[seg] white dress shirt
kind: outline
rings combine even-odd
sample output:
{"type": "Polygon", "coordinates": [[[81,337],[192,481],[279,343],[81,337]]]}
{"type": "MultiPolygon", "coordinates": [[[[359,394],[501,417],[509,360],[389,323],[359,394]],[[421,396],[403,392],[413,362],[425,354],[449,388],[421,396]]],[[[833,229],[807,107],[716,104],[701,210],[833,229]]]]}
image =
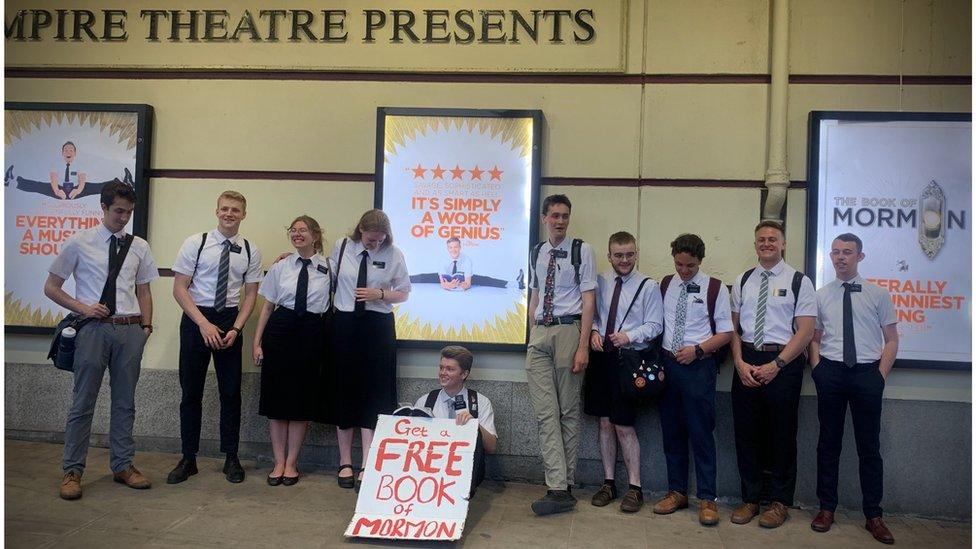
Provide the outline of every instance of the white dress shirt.
{"type": "MultiPolygon", "coordinates": [[[[461,253],[456,261],[457,265],[456,272],[459,274],[463,274],[465,279],[469,279],[473,274],[473,267],[471,259],[465,254],[461,253]]],[[[454,260],[449,258],[449,260],[442,269],[441,274],[446,275],[451,275],[454,268],[454,260]]]]}
{"type": "MultiPolygon", "coordinates": [[[[112,234],[102,223],[95,227],[77,232],[69,238],[49,268],[49,272],[65,280],[73,275],[75,279],[75,299],[87,305],[92,305],[99,301],[108,275],[109,243],[112,234]]],[[[144,239],[135,236],[125,258],[116,283],[116,307],[115,316],[135,316],[141,314],[135,292],[135,284],[147,284],[158,277],[158,270],[148,244],[144,239]]],[[[121,248],[121,238],[125,236],[125,232],[121,231],[115,234],[121,248]]]]}
{"type": "MultiPolygon", "coordinates": [[[[478,392],[478,416],[477,420],[479,425],[492,435],[497,437],[497,433],[495,427],[493,409],[491,402],[483,393],[478,392]]],[[[454,397],[449,396],[442,388],[438,394],[432,412],[433,417],[445,419],[451,417],[451,413],[454,409],[454,397]]],[[[423,394],[416,402],[414,408],[424,408],[427,400],[427,394],[423,394]]],[[[462,395],[467,409],[469,403],[468,390],[465,386],[458,394],[462,395]]]]}
{"type": "MultiPolygon", "coordinates": [[[[399,248],[386,244],[374,251],[367,250],[369,257],[367,261],[367,287],[410,293],[411,285],[405,259],[399,248]]],[[[355,306],[355,292],[361,258],[360,254],[365,248],[361,241],[357,242],[349,238],[346,245],[344,256],[339,267],[337,289],[335,297],[337,310],[353,313],[355,306]]],[[[384,313],[392,312],[393,304],[380,300],[366,301],[366,310],[384,313]]],[[[339,264],[339,252],[344,238],[336,241],[331,256],[333,264],[339,264]]]]}
{"type": "MultiPolygon", "coordinates": [[[[684,333],[684,340],[678,348],[700,344],[713,336],[707,308],[707,295],[710,276],[700,270],[687,284],[696,284],[699,288],[698,293],[688,293],[684,333]]],[[[664,314],[664,332],[662,348],[671,350],[674,335],[676,307],[683,282],[678,275],[673,275],[663,300],[664,314]]],[[[724,284],[720,284],[715,306],[714,316],[717,333],[731,332],[733,328],[728,291],[724,284]]]]}
{"type": "MultiPolygon", "coordinates": [[[[591,246],[584,241],[580,249],[581,262],[579,266],[580,282],[577,286],[575,279],[575,269],[571,261],[571,252],[573,237],[567,235],[555,249],[561,256],[556,259],[553,299],[553,316],[557,317],[582,314],[582,301],[581,292],[596,289],[596,271],[594,254],[591,246]]],[[[541,247],[536,265],[530,267],[530,278],[533,289],[537,289],[539,293],[537,310],[533,312],[535,321],[542,320],[544,304],[546,278],[552,245],[547,239],[541,247]]]]}
{"type": "MultiPolygon", "coordinates": [[[[638,350],[646,348],[649,342],[663,330],[663,307],[659,284],[636,270],[632,270],[628,275],[622,278],[622,284],[615,321],[615,331],[623,331],[631,342],[624,347],[638,350]],[[624,318],[638,288],[644,279],[648,279],[628,315],[624,318]]],[[[613,295],[616,284],[617,272],[610,270],[599,275],[597,279],[596,304],[597,304],[593,327],[605,339],[613,295]]]]}
{"type": "MultiPolygon", "coordinates": [[[[769,269],[772,274],[768,279],[768,291],[763,326],[763,340],[765,344],[773,344],[786,345],[793,335],[793,317],[817,317],[816,291],[811,280],[804,275],[801,283],[795,311],[792,286],[795,269],[782,260],[773,267],[769,269]]],[[[760,264],[752,272],[744,287],[744,292],[740,292],[742,274],[737,277],[731,293],[731,311],[740,314],[739,320],[742,341],[753,343],[755,336],[756,311],[761,283],[763,268],[760,264]]]]}
{"type": "Polygon", "coordinates": [[[251,243],[251,258],[249,263],[243,237],[239,234],[227,238],[215,229],[209,233],[197,263],[197,252],[200,248],[202,233],[191,235],[182,244],[172,269],[176,272],[193,278],[188,290],[191,297],[198,307],[213,307],[218,282],[220,259],[225,240],[230,240],[232,244],[239,247],[239,251],[231,251],[229,255],[229,268],[225,307],[235,307],[239,304],[243,284],[260,282],[262,278],[262,257],[260,251],[251,243]],[[194,265],[197,269],[194,275],[194,265]]]}
{"type": "MultiPolygon", "coordinates": [[[[302,267],[301,256],[295,252],[270,267],[262,282],[258,293],[271,303],[294,310],[299,275],[302,267]]],[[[329,300],[332,273],[331,260],[319,254],[314,254],[308,267],[308,282],[306,304],[306,311],[310,313],[323,313],[328,311],[330,305],[329,300]]]]}
{"type": "MultiPolygon", "coordinates": [[[[857,363],[870,363],[880,359],[884,344],[882,327],[898,323],[896,313],[888,290],[879,286],[868,282],[859,275],[851,279],[851,283],[860,285],[861,291],[851,291],[854,336],[857,363]]],[[[833,361],[843,361],[843,300],[844,292],[843,281],[836,279],[817,290],[817,295],[819,314],[816,328],[822,332],[820,355],[833,361]]]]}

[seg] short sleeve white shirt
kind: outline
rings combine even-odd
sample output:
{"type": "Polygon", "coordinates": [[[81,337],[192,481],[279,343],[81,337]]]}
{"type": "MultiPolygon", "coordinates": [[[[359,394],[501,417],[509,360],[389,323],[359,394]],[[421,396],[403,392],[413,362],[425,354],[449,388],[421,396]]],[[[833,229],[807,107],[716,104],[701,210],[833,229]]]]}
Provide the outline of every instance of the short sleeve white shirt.
{"type": "MultiPolygon", "coordinates": [[[[851,299],[855,347],[857,363],[870,363],[880,359],[884,344],[883,327],[897,323],[897,316],[888,290],[879,286],[868,282],[858,275],[849,282],[860,286],[860,291],[851,291],[851,299]]],[[[843,298],[845,290],[840,279],[835,279],[817,291],[819,314],[816,328],[822,332],[820,354],[825,358],[836,361],[843,361],[843,298]]]]}
{"type": "MultiPolygon", "coordinates": [[[[367,262],[367,287],[410,293],[411,288],[406,261],[400,249],[390,244],[386,244],[374,251],[366,250],[361,242],[340,238],[335,244],[331,256],[333,263],[339,266],[338,280],[335,299],[337,309],[346,312],[355,311],[355,290],[362,256],[360,255],[365,249],[369,255],[367,262]],[[343,240],[348,240],[340,266],[339,263],[339,254],[343,240]]],[[[383,300],[366,301],[366,310],[384,313],[392,313],[393,305],[383,300]]]]}
{"type": "MultiPolygon", "coordinates": [[[[768,289],[763,326],[763,343],[786,345],[793,335],[793,321],[795,317],[817,317],[816,291],[811,280],[805,276],[801,280],[798,298],[794,298],[792,287],[795,269],[782,260],[770,270],[771,274],[768,279],[768,289]],[[794,301],[797,307],[794,312],[794,301]]],[[[739,314],[739,320],[743,342],[754,343],[755,336],[756,313],[763,269],[761,265],[755,268],[745,282],[744,289],[741,283],[745,273],[739,275],[732,287],[731,298],[731,311],[739,314]]]]}
{"type": "MultiPolygon", "coordinates": [[[[487,432],[497,437],[494,421],[493,407],[490,400],[482,393],[478,391],[477,401],[479,410],[477,419],[479,426],[483,427],[487,432]]],[[[438,418],[450,418],[450,411],[454,409],[454,397],[449,396],[442,388],[438,394],[432,412],[433,417],[438,418]]],[[[462,395],[467,409],[471,406],[467,387],[464,387],[458,394],[462,395]]],[[[427,394],[423,394],[416,402],[414,408],[424,408],[427,400],[427,394]]]]}
{"type": "MultiPolygon", "coordinates": [[[[678,347],[698,345],[713,336],[707,306],[707,294],[710,276],[700,270],[688,283],[690,289],[697,284],[697,290],[687,293],[684,340],[678,347]]],[[[673,349],[676,309],[683,282],[676,274],[670,282],[663,300],[664,314],[664,334],[662,344],[664,349],[673,349]]],[[[733,328],[728,290],[724,284],[720,284],[715,306],[714,316],[716,325],[716,333],[731,332],[733,328]]]]}
{"type": "MultiPolygon", "coordinates": [[[[259,293],[269,302],[294,310],[299,275],[303,266],[299,254],[296,252],[272,265],[261,283],[259,293]]],[[[323,313],[329,310],[329,293],[331,285],[332,270],[330,265],[331,260],[319,254],[311,256],[311,262],[307,268],[308,274],[308,282],[306,298],[306,311],[312,313],[323,313]]]]}
{"type": "Polygon", "coordinates": [[[549,240],[545,241],[540,249],[536,265],[532,266],[532,288],[539,291],[538,305],[534,313],[534,320],[542,320],[546,280],[551,251],[555,251],[556,258],[554,276],[553,317],[582,314],[582,292],[596,290],[596,276],[595,257],[591,246],[584,241],[581,246],[580,253],[581,264],[579,266],[580,284],[575,283],[575,268],[572,264],[571,253],[573,238],[567,235],[558,246],[553,247],[549,240]]]}
{"type": "Polygon", "coordinates": [[[226,307],[236,307],[239,303],[243,284],[260,282],[262,278],[262,255],[254,244],[250,244],[251,255],[249,262],[243,235],[238,234],[228,238],[215,229],[208,234],[202,250],[200,248],[202,233],[195,234],[188,237],[181,246],[173,267],[176,272],[193,278],[188,290],[195,304],[200,307],[213,307],[215,299],[219,272],[220,257],[226,240],[230,241],[233,247],[229,255],[229,266],[226,303],[226,307]],[[196,255],[199,249],[199,262],[196,255]]]}

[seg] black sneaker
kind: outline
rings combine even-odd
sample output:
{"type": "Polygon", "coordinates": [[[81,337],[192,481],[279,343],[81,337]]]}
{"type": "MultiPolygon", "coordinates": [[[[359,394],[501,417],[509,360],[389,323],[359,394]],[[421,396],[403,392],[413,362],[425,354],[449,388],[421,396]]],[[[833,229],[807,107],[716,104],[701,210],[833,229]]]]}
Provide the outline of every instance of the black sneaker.
{"type": "Polygon", "coordinates": [[[189,477],[198,473],[197,465],[195,459],[182,458],[177,465],[168,475],[167,480],[167,484],[177,484],[186,481],[189,477]]]}
{"type": "Polygon", "coordinates": [[[227,480],[232,483],[240,483],[244,481],[245,477],[245,472],[237,457],[227,457],[223,469],[223,471],[227,480]]]}
{"type": "Polygon", "coordinates": [[[576,499],[572,496],[568,490],[548,490],[545,496],[532,503],[531,507],[534,513],[539,516],[568,512],[574,509],[576,504],[576,499]]]}

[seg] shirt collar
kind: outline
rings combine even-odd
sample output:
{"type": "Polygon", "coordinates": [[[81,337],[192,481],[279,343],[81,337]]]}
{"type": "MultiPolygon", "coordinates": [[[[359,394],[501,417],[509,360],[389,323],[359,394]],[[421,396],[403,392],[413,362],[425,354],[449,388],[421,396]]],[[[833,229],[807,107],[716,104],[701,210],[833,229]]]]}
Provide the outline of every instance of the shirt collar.
{"type": "MultiPolygon", "coordinates": [[[[621,277],[622,281],[622,284],[626,284],[636,275],[643,276],[636,269],[632,269],[631,272],[626,275],[621,277]]],[[[609,277],[610,281],[615,282],[616,278],[619,276],[616,271],[611,268],[609,272],[609,277]]]]}
{"type": "Polygon", "coordinates": [[[551,249],[564,250],[568,251],[570,249],[573,239],[573,237],[567,234],[567,235],[559,245],[553,247],[549,239],[546,240],[546,243],[550,245],[551,249]]]}
{"type": "MultiPolygon", "coordinates": [[[[448,395],[444,389],[441,389],[440,394],[440,399],[445,402],[449,404],[453,402],[455,398],[448,395]]],[[[468,402],[468,390],[466,386],[463,386],[461,390],[458,394],[463,396],[466,403],[468,402]]]]}
{"type": "Polygon", "coordinates": [[[842,280],[838,278],[835,278],[837,285],[842,288],[844,283],[848,283],[864,285],[864,281],[863,277],[859,274],[847,281],[842,280]]]}
{"type": "MultiPolygon", "coordinates": [[[[113,233],[112,234],[106,226],[102,223],[98,225],[98,234],[100,239],[104,242],[108,242],[113,233]]],[[[124,237],[126,233],[125,233],[124,229],[118,233],[114,233],[115,236],[120,239],[124,237]]]]}
{"type": "MultiPolygon", "coordinates": [[[[700,269],[697,274],[691,279],[687,283],[694,283],[703,286],[707,282],[708,276],[700,269]]],[[[683,283],[686,283],[686,282],[682,280],[680,276],[676,272],[675,276],[677,279],[676,281],[679,286],[683,283]]]]}
{"type": "Polygon", "coordinates": [[[234,235],[231,237],[225,237],[219,230],[215,229],[211,232],[211,236],[217,244],[222,244],[226,240],[232,241],[230,242],[236,245],[239,237],[239,233],[234,235]]]}
{"type": "MultiPolygon", "coordinates": [[[[778,263],[768,270],[772,273],[772,276],[777,276],[781,274],[786,267],[786,263],[784,259],[781,259],[778,263]]],[[[757,264],[756,270],[757,269],[761,275],[761,273],[766,270],[761,264],[757,264]]]]}

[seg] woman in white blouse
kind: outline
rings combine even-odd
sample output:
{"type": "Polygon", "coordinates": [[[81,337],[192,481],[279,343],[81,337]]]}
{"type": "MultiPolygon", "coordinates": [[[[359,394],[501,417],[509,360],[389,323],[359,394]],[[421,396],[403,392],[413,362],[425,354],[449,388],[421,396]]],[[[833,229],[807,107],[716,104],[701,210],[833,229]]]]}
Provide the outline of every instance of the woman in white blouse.
{"type": "Polygon", "coordinates": [[[306,215],[295,218],[287,232],[296,251],[271,266],[258,291],[266,300],[258,320],[253,347],[255,364],[262,367],[259,413],[268,418],[275,464],[267,479],[269,485],[294,485],[301,475],[296,467],[299,451],[306,433],[308,422],[316,417],[320,364],[326,356],[325,332],[331,312],[330,293],[333,273],[330,260],[321,255],[323,231],[317,221],[306,215]]]}

